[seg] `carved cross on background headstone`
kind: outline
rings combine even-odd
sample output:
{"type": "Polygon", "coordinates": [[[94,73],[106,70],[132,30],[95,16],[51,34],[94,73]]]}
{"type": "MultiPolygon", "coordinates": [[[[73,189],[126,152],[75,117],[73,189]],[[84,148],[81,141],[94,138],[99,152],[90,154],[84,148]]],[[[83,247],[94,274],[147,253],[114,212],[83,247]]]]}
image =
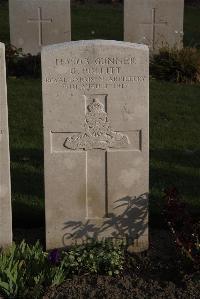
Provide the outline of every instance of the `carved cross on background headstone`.
{"type": "Polygon", "coordinates": [[[27,22],[30,23],[37,23],[38,25],[38,45],[41,46],[42,46],[43,42],[43,23],[52,23],[52,18],[48,19],[43,19],[42,16],[42,8],[40,7],[38,7],[38,18],[36,19],[28,19],[27,22]]]}
{"type": "Polygon", "coordinates": [[[166,21],[161,21],[157,22],[156,19],[156,8],[153,8],[152,10],[152,14],[151,18],[152,16],[151,22],[146,23],[145,21],[145,23],[141,23],[141,25],[152,25],[152,49],[155,50],[156,34],[156,27],[162,25],[166,25],[169,23],[166,21]]]}

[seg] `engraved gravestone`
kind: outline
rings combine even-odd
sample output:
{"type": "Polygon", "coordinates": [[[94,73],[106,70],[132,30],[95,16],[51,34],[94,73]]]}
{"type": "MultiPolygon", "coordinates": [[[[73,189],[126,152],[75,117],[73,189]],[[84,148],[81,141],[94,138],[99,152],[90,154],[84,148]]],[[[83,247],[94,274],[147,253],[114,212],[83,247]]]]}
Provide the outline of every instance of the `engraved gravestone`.
{"type": "Polygon", "coordinates": [[[9,146],[8,120],[7,103],[7,97],[6,80],[5,57],[5,49],[4,44],[0,43],[0,247],[5,247],[12,244],[12,227],[11,204],[11,198],[10,175],[10,167],[9,146]]]}
{"type": "Polygon", "coordinates": [[[125,41],[141,43],[146,44],[150,47],[151,52],[156,52],[162,47],[175,47],[180,48],[182,47],[183,33],[184,4],[184,0],[124,0],[124,39],[125,41]]]}
{"type": "Polygon", "coordinates": [[[81,243],[87,241],[91,238],[102,240],[106,238],[126,240],[130,246],[128,250],[141,251],[148,248],[148,210],[147,206],[148,194],[148,171],[149,167],[148,156],[149,151],[148,136],[148,55],[148,46],[122,42],[95,40],[93,41],[79,41],[44,47],[42,53],[43,98],[44,126],[45,180],[46,239],[47,249],[69,245],[73,243],[81,243]]]}
{"type": "Polygon", "coordinates": [[[35,55],[41,51],[41,46],[69,41],[71,40],[71,29],[70,6],[70,0],[9,0],[10,28],[10,36],[11,44],[18,48],[22,48],[24,53],[29,53],[35,55]]]}

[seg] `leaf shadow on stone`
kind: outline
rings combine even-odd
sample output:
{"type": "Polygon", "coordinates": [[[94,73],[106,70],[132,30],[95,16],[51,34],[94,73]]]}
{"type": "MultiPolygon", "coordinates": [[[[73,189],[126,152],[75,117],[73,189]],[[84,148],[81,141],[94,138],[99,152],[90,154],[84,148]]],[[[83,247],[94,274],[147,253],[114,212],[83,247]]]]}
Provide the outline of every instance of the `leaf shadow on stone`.
{"type": "Polygon", "coordinates": [[[145,193],[136,198],[128,196],[122,198],[115,201],[114,213],[110,213],[104,219],[103,217],[99,226],[92,219],[88,219],[80,221],[66,221],[63,228],[64,234],[62,240],[63,246],[66,246],[70,244],[81,244],[86,243],[92,239],[99,241],[106,239],[122,239],[128,243],[132,243],[136,239],[143,235],[147,228],[147,222],[148,212],[147,201],[148,195],[145,193]]]}

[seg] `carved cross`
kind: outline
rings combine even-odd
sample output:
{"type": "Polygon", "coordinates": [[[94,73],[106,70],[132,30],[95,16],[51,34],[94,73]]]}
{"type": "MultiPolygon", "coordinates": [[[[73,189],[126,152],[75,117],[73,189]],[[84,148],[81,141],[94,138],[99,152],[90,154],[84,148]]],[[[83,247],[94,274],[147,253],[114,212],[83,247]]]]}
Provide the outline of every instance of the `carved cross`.
{"type": "Polygon", "coordinates": [[[94,95],[87,98],[85,95],[85,120],[84,129],[82,133],[71,132],[65,140],[63,146],[68,150],[76,152],[77,151],[85,151],[86,167],[86,219],[95,219],[109,217],[108,185],[108,180],[109,176],[108,171],[108,163],[109,155],[123,150],[126,151],[132,151],[133,149],[132,142],[128,135],[132,132],[114,131],[111,126],[106,108],[107,95],[94,95]],[[100,102],[98,98],[102,98],[100,102]]]}
{"type": "Polygon", "coordinates": [[[152,19],[150,23],[140,23],[143,25],[152,25],[152,47],[154,51],[155,49],[155,43],[156,31],[156,27],[162,25],[167,25],[168,23],[169,22],[165,21],[156,22],[156,8],[153,8],[152,11],[152,19]]]}
{"type": "Polygon", "coordinates": [[[37,23],[38,25],[38,42],[39,46],[42,46],[43,42],[43,31],[42,29],[43,23],[52,23],[52,19],[43,19],[42,16],[42,8],[40,7],[38,7],[38,18],[36,19],[28,19],[27,22],[30,23],[37,23]]]}

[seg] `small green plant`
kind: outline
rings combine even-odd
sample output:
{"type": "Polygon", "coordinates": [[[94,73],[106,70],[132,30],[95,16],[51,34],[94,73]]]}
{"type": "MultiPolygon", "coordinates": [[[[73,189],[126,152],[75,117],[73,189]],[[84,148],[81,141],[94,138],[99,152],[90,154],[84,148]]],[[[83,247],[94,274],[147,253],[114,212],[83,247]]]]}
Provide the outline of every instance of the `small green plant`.
{"type": "Polygon", "coordinates": [[[159,54],[154,55],[151,59],[150,66],[150,72],[153,77],[157,79],[170,81],[178,83],[196,83],[200,82],[200,51],[195,48],[191,48],[187,47],[182,49],[173,48],[171,49],[165,48],[160,49],[159,54]]]}
{"type": "Polygon", "coordinates": [[[72,274],[93,273],[103,274],[110,275],[116,275],[120,273],[123,268],[124,258],[124,249],[121,243],[114,245],[111,241],[107,240],[104,242],[92,242],[89,244],[80,246],[76,246],[72,247],[69,251],[63,251],[63,259],[65,270],[68,274],[68,275],[72,274]]]}
{"type": "Polygon", "coordinates": [[[5,252],[2,251],[0,255],[0,293],[4,296],[10,296],[14,298],[18,297],[21,298],[39,298],[43,292],[45,287],[51,285],[55,285],[59,284],[64,281],[63,276],[63,272],[62,265],[56,266],[50,264],[47,253],[43,252],[42,248],[38,241],[34,246],[30,246],[23,241],[20,245],[14,245],[5,252]]]}
{"type": "Polygon", "coordinates": [[[61,251],[56,249],[48,253],[43,251],[41,246],[38,241],[34,246],[30,246],[23,241],[20,245],[14,245],[5,251],[0,251],[0,294],[6,297],[35,299],[39,298],[43,295],[46,288],[50,286],[56,286],[64,282],[65,279],[75,274],[94,273],[110,275],[118,275],[123,268],[124,258],[124,246],[120,244],[113,245],[111,241],[99,242],[91,242],[90,244],[78,246],[73,246],[68,249],[61,251]]]}

